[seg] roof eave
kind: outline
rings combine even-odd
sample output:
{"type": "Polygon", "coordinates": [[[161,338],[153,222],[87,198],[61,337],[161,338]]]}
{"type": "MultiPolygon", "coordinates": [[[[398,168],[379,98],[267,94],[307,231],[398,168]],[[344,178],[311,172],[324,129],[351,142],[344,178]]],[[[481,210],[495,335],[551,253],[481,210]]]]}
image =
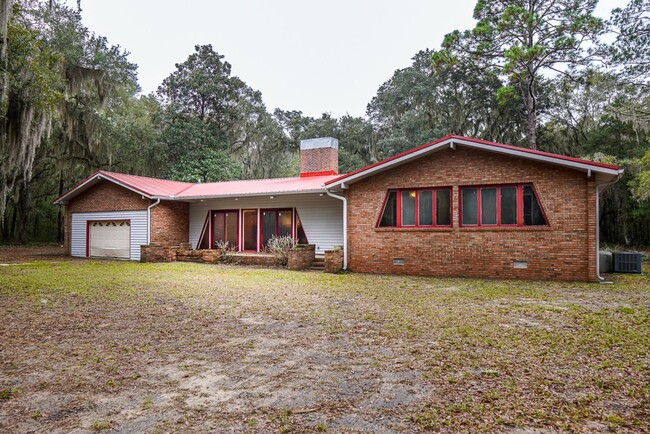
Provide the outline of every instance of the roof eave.
{"type": "Polygon", "coordinates": [[[271,196],[297,195],[298,194],[315,194],[324,193],[326,190],[325,186],[316,189],[284,191],[278,192],[265,192],[243,193],[239,193],[215,195],[176,196],[153,196],[152,199],[159,199],[181,201],[206,200],[246,197],[271,196]]]}
{"type": "Polygon", "coordinates": [[[114,183],[148,199],[154,198],[155,197],[143,191],[122,182],[100,172],[98,172],[86,179],[79,184],[68,191],[58,198],[53,201],[53,204],[58,205],[64,205],[69,203],[68,197],[74,197],[79,193],[85,191],[87,186],[90,184],[100,180],[106,180],[114,183]]]}
{"type": "Polygon", "coordinates": [[[468,147],[506,154],[528,159],[571,168],[614,176],[619,176],[623,173],[623,169],[617,168],[611,168],[575,161],[565,160],[546,155],[532,154],[523,150],[498,147],[491,145],[466,140],[462,138],[454,137],[450,137],[440,142],[435,142],[430,146],[424,147],[413,152],[399,156],[372,167],[365,171],[361,171],[355,174],[346,177],[342,177],[325,184],[328,189],[339,187],[343,184],[350,184],[396,166],[403,164],[409,161],[448,147],[453,148],[456,143],[468,147]]]}

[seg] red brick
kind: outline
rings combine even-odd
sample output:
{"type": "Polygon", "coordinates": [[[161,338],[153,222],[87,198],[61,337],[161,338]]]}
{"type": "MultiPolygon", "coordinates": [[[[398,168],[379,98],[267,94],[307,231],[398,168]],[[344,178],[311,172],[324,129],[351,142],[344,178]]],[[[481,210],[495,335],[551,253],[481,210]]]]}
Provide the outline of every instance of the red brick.
{"type": "Polygon", "coordinates": [[[306,149],[301,150],[300,159],[300,173],[321,172],[334,172],[334,174],[338,174],[338,149],[328,147],[324,148],[306,149]]]}
{"type": "Polygon", "coordinates": [[[593,178],[588,179],[585,173],[544,163],[477,150],[460,147],[456,150],[444,150],[350,185],[348,192],[348,212],[349,269],[353,271],[444,276],[454,276],[595,281],[595,188],[593,178]],[[503,228],[459,228],[459,187],[470,185],[499,184],[504,183],[533,183],[549,221],[549,227],[503,228]],[[375,228],[387,190],[396,188],[441,187],[452,186],[452,210],[453,229],[405,229],[375,228]],[[527,269],[513,269],[513,261],[527,261],[527,269]],[[405,265],[393,265],[393,258],[404,258],[405,265]]]}

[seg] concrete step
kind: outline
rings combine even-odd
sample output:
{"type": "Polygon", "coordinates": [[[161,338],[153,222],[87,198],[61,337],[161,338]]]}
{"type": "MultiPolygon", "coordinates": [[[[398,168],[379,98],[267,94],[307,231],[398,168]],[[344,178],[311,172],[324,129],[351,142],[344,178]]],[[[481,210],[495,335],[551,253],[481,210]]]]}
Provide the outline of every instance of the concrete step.
{"type": "Polygon", "coordinates": [[[313,260],[311,265],[309,269],[311,270],[318,271],[324,271],[325,267],[324,266],[324,257],[320,256],[322,257],[317,257],[313,260]]]}

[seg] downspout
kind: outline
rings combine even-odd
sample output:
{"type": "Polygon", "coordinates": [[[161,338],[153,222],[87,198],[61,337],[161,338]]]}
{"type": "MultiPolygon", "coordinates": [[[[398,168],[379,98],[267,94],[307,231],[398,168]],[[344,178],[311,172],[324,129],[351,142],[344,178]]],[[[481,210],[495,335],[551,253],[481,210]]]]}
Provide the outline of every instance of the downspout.
{"type": "Polygon", "coordinates": [[[347,199],[343,196],[337,195],[333,193],[326,189],[326,194],[331,197],[341,200],[343,203],[343,269],[346,270],[347,268],[348,257],[347,254],[348,249],[347,242],[347,199]]]}
{"type": "Polygon", "coordinates": [[[156,201],[147,207],[147,245],[151,244],[150,243],[151,235],[151,209],[156,206],[162,201],[159,197],[156,201]]]}
{"type": "Polygon", "coordinates": [[[596,210],[595,217],[596,215],[596,273],[597,279],[601,282],[605,281],[605,278],[600,275],[600,226],[599,205],[600,187],[607,186],[616,183],[620,178],[621,174],[619,173],[614,180],[608,183],[596,184],[596,198],[595,202],[596,210]]]}

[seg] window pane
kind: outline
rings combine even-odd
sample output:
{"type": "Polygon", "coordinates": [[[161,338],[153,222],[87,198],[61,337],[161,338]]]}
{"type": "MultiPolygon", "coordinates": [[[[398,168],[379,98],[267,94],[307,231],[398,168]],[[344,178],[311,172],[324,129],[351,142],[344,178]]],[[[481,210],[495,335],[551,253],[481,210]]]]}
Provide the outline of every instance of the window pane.
{"type": "Polygon", "coordinates": [[[397,214],[396,205],[396,192],[390,192],[386,201],[385,207],[380,222],[379,227],[392,227],[396,226],[396,218],[397,214]]]}
{"type": "Polygon", "coordinates": [[[478,221],[477,214],[477,189],[462,189],[462,225],[476,225],[478,221]]]}
{"type": "Polygon", "coordinates": [[[517,224],[517,210],[516,197],[517,187],[502,187],[500,190],[500,203],[501,223],[502,225],[517,224]]]}
{"type": "Polygon", "coordinates": [[[450,190],[436,190],[436,225],[442,226],[446,226],[450,225],[451,220],[450,211],[450,190]]]}
{"type": "Polygon", "coordinates": [[[224,241],[225,239],[224,212],[214,212],[213,217],[212,227],[213,235],[212,239],[214,244],[209,248],[214,248],[217,242],[224,241]]]}
{"type": "Polygon", "coordinates": [[[225,232],[226,236],[225,241],[227,241],[232,248],[236,248],[238,244],[238,214],[235,210],[234,212],[227,212],[225,215],[225,232]]]}
{"type": "Polygon", "coordinates": [[[432,191],[418,191],[418,224],[421,226],[431,226],[433,223],[433,212],[432,191]]]}
{"type": "Polygon", "coordinates": [[[292,212],[288,210],[284,210],[282,211],[278,211],[278,236],[292,236],[291,229],[292,229],[291,224],[292,217],[291,216],[292,212]]]}
{"type": "Polygon", "coordinates": [[[403,191],[401,193],[402,218],[401,222],[402,226],[415,226],[415,203],[416,191],[403,191]]]}
{"type": "Polygon", "coordinates": [[[262,234],[262,248],[266,248],[269,240],[272,236],[276,235],[276,229],[277,215],[276,211],[264,211],[261,218],[262,234]]]}
{"type": "Polygon", "coordinates": [[[308,240],[297,211],[296,212],[296,230],[299,244],[308,244],[308,240]]]}
{"type": "MultiPolygon", "coordinates": [[[[198,249],[208,249],[210,248],[209,243],[209,228],[208,224],[210,216],[211,213],[208,213],[208,215],[204,224],[204,230],[202,234],[202,236],[198,244],[198,249]]],[[[93,225],[95,224],[94,222],[93,225]]]]}
{"type": "Polygon", "coordinates": [[[485,225],[496,225],[497,221],[496,204],[496,188],[482,188],[481,191],[481,223],[485,225]]]}
{"type": "Polygon", "coordinates": [[[524,225],[545,225],[547,224],[538,201],[534,193],[532,186],[527,185],[523,187],[523,201],[524,225]]]}

